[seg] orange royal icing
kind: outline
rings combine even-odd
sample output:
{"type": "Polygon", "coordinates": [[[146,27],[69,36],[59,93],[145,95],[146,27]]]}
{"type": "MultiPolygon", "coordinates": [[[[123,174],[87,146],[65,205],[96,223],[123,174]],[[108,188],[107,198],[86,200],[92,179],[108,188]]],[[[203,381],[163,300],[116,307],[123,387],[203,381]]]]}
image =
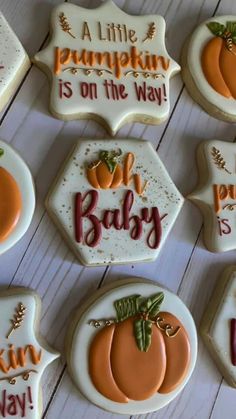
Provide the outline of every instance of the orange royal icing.
{"type": "Polygon", "coordinates": [[[230,198],[234,200],[236,199],[236,185],[226,185],[222,184],[218,185],[219,184],[214,184],[213,186],[214,206],[215,211],[217,214],[221,212],[222,208],[221,201],[226,200],[230,198]]]}
{"type": "Polygon", "coordinates": [[[220,60],[220,69],[224,80],[233,98],[236,99],[236,79],[235,75],[236,71],[236,45],[232,44],[232,51],[230,51],[227,47],[225,41],[222,48],[221,47],[220,60]]]}
{"type": "Polygon", "coordinates": [[[190,345],[187,333],[184,327],[181,323],[175,316],[170,313],[166,312],[161,312],[157,315],[164,319],[163,324],[170,324],[174,331],[177,327],[181,327],[180,328],[177,334],[173,337],[168,337],[163,331],[163,336],[165,343],[166,355],[167,359],[166,370],[164,380],[161,386],[158,391],[160,393],[168,393],[172,391],[182,382],[186,375],[189,366],[190,358],[190,345]]]}
{"type": "Polygon", "coordinates": [[[128,186],[130,182],[131,178],[131,172],[134,165],[135,159],[135,157],[133,153],[129,152],[130,153],[127,153],[124,164],[124,169],[123,180],[125,185],[128,186]]]}
{"type": "Polygon", "coordinates": [[[138,349],[133,332],[133,318],[130,318],[120,323],[105,327],[97,333],[91,344],[89,354],[89,370],[90,376],[95,386],[100,393],[111,400],[122,403],[126,403],[130,400],[144,400],[155,394],[163,381],[166,368],[166,360],[164,340],[159,329],[153,327],[151,346],[147,352],[142,352],[138,349]]]}
{"type": "Polygon", "coordinates": [[[15,348],[12,344],[7,352],[4,348],[0,350],[0,371],[6,374],[12,369],[17,369],[26,366],[29,362],[35,365],[39,364],[41,360],[42,356],[42,352],[41,350],[38,352],[33,345],[27,345],[24,347],[15,348]]]}
{"type": "Polygon", "coordinates": [[[110,172],[108,167],[106,163],[101,161],[96,166],[87,169],[87,178],[89,182],[94,188],[98,189],[103,188],[101,189],[115,188],[119,187],[123,179],[123,173],[122,169],[120,165],[117,165],[113,173],[110,172]]]}
{"type": "MultiPolygon", "coordinates": [[[[221,54],[222,46],[224,50],[224,40],[219,37],[214,37],[207,43],[203,50],[201,59],[202,67],[205,76],[208,82],[213,88],[217,92],[227,98],[231,98],[231,93],[221,72],[222,60],[221,54]]],[[[232,66],[230,72],[233,78],[232,66]]],[[[224,64],[223,66],[228,68],[228,64],[224,64]]],[[[225,57],[222,58],[225,59],[225,57]]]]}
{"type": "Polygon", "coordinates": [[[164,340],[161,331],[154,326],[152,329],[152,342],[147,352],[140,351],[135,340],[134,333],[133,318],[128,318],[128,319],[116,325],[114,333],[111,351],[111,365],[113,376],[118,386],[130,400],[143,400],[147,399],[157,392],[160,386],[163,381],[166,369],[166,357],[164,340]]]}
{"type": "Polygon", "coordinates": [[[81,52],[67,48],[56,47],[54,57],[54,74],[59,75],[62,70],[62,65],[67,65],[72,62],[76,65],[82,65],[91,67],[98,65],[102,65],[105,66],[114,72],[115,77],[119,79],[122,75],[122,68],[126,68],[128,66],[135,70],[140,69],[140,70],[155,71],[160,68],[164,69],[165,71],[169,69],[170,60],[163,56],[152,54],[146,51],[139,51],[135,46],[131,46],[129,52],[122,51],[120,52],[116,51],[110,52],[106,51],[102,52],[89,51],[84,48],[81,52]]]}
{"type": "Polygon", "coordinates": [[[115,325],[113,324],[100,330],[97,334],[93,340],[90,348],[89,357],[89,370],[90,376],[95,386],[99,392],[109,399],[121,403],[127,403],[128,399],[121,391],[118,387],[113,377],[110,362],[110,356],[111,348],[115,325]]]}
{"type": "Polygon", "coordinates": [[[15,227],[19,219],[21,213],[22,207],[22,200],[20,191],[18,186],[15,180],[12,176],[7,170],[0,166],[0,243],[7,239],[15,227]]]}

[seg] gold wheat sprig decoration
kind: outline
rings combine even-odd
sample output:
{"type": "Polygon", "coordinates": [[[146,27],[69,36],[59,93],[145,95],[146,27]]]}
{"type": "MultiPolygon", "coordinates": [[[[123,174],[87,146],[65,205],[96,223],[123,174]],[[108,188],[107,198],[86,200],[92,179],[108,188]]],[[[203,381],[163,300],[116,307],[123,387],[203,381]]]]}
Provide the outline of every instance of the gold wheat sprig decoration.
{"type": "Polygon", "coordinates": [[[71,27],[69,24],[68,20],[64,13],[63,12],[59,15],[59,19],[61,27],[63,31],[68,33],[71,37],[75,38],[75,37],[71,31],[72,28],[71,27]]]}
{"type": "Polygon", "coordinates": [[[143,40],[142,42],[146,42],[148,40],[153,40],[154,37],[156,33],[156,26],[154,22],[153,22],[149,24],[149,26],[146,36],[143,40]]]}
{"type": "Polygon", "coordinates": [[[19,302],[18,307],[15,308],[15,313],[12,320],[11,318],[11,321],[12,325],[6,337],[6,339],[8,339],[14,330],[18,329],[21,325],[23,321],[25,314],[26,308],[21,302],[20,304],[19,302]]]}
{"type": "Polygon", "coordinates": [[[216,166],[221,170],[223,170],[229,174],[233,174],[227,169],[226,165],[226,162],[222,156],[220,152],[216,147],[212,147],[212,153],[213,160],[216,166]]]}

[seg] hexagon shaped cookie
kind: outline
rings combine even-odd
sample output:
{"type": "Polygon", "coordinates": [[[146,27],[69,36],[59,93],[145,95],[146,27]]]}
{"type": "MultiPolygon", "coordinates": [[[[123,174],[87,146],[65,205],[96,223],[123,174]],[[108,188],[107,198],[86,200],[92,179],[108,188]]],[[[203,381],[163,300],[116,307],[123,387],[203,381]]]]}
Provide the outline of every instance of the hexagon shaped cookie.
{"type": "Polygon", "coordinates": [[[155,260],[183,204],[184,199],[174,185],[151,144],[146,141],[130,139],[106,140],[90,140],[79,141],[68,159],[63,169],[58,176],[47,198],[46,203],[47,210],[74,251],[81,263],[87,266],[126,263],[155,260]]]}

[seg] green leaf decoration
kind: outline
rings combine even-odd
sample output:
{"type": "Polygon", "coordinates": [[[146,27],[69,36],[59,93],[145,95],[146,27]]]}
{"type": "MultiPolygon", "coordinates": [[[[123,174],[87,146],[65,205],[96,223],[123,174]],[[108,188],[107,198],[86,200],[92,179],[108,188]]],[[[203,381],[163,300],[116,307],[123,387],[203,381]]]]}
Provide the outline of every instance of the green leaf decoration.
{"type": "Polygon", "coordinates": [[[236,36],[236,22],[227,22],[226,24],[226,28],[229,33],[231,34],[232,38],[236,36]]]}
{"type": "Polygon", "coordinates": [[[134,334],[137,345],[140,351],[147,352],[151,344],[152,330],[152,325],[155,320],[157,315],[160,310],[160,307],[164,299],[164,292],[159,292],[148,297],[142,297],[139,295],[133,295],[116,300],[114,303],[115,311],[116,309],[117,321],[119,322],[123,321],[130,317],[135,317],[134,322],[134,334]]]}
{"type": "Polygon", "coordinates": [[[164,299],[164,294],[165,293],[161,292],[157,294],[155,299],[153,300],[152,304],[148,310],[148,314],[151,319],[152,317],[152,319],[156,317],[160,310],[160,307],[164,299]]]}
{"type": "Polygon", "coordinates": [[[114,302],[114,306],[116,311],[118,321],[123,321],[128,318],[137,315],[139,312],[139,305],[140,295],[133,295],[131,296],[122,298],[122,299],[117,300],[114,302]]]}
{"type": "Polygon", "coordinates": [[[155,317],[160,310],[160,306],[162,303],[164,299],[164,294],[163,292],[159,292],[159,293],[153,295],[148,298],[142,299],[142,301],[139,308],[140,310],[140,312],[148,314],[151,318],[155,317]]]}
{"type": "Polygon", "coordinates": [[[223,37],[224,31],[225,33],[226,27],[222,24],[221,24],[218,22],[211,22],[207,23],[207,25],[208,29],[216,36],[223,37]]]}
{"type": "Polygon", "coordinates": [[[134,321],[134,333],[137,345],[140,351],[145,352],[147,352],[151,344],[152,328],[152,322],[149,320],[140,319],[134,321]]]}
{"type": "Polygon", "coordinates": [[[1,147],[0,150],[0,157],[4,155],[4,151],[1,147]]]}
{"type": "Polygon", "coordinates": [[[101,150],[99,154],[99,157],[101,161],[105,162],[111,174],[112,173],[115,171],[117,164],[118,157],[122,154],[121,148],[116,151],[112,150],[112,151],[101,150]]]}

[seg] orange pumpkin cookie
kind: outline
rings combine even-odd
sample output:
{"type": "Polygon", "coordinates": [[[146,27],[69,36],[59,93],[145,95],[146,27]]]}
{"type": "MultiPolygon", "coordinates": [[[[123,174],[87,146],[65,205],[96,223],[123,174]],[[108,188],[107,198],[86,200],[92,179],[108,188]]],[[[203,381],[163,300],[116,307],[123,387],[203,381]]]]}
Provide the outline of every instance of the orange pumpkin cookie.
{"type": "Polygon", "coordinates": [[[117,413],[132,414],[145,413],[156,410],[171,401],[183,387],[190,376],[196,360],[196,331],[190,314],[185,306],[174,294],[162,289],[152,282],[134,279],[130,279],[116,283],[100,291],[83,307],[76,314],[68,336],[67,355],[69,368],[75,383],[79,389],[90,401],[107,410],[117,413]],[[160,307],[166,310],[161,312],[160,307]]]}
{"type": "Polygon", "coordinates": [[[217,16],[217,18],[213,18],[203,23],[195,30],[190,39],[183,52],[183,77],[187,87],[191,95],[208,113],[220,119],[232,122],[236,122],[236,81],[235,77],[236,67],[236,16],[217,16]]]}
{"type": "Polygon", "coordinates": [[[23,235],[26,231],[31,221],[34,212],[35,200],[34,188],[32,178],[28,168],[20,157],[9,145],[0,140],[0,254],[4,252],[14,245],[23,235]]]}

